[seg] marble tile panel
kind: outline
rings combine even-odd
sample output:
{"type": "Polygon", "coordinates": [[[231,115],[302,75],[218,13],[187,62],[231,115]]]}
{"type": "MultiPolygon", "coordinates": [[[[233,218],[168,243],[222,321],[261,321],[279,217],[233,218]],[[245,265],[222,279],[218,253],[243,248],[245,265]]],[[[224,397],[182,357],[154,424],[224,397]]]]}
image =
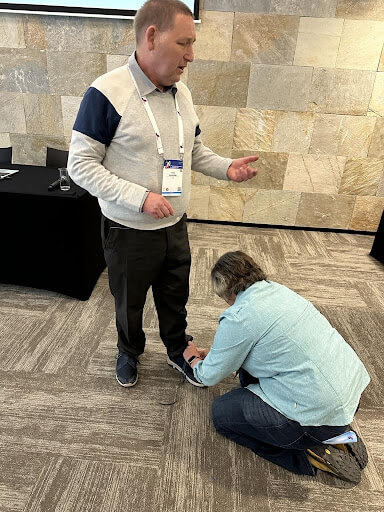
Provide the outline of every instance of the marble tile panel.
{"type": "Polygon", "coordinates": [[[296,226],[301,227],[311,227],[341,229],[348,229],[355,201],[355,197],[349,196],[342,196],[334,194],[308,193],[304,192],[302,193],[296,220],[296,226]]]}
{"type": "Polygon", "coordinates": [[[92,82],[99,76],[106,72],[106,55],[85,53],[61,52],[47,52],[47,62],[49,81],[51,92],[68,96],[78,96],[83,95],[92,82]]]}
{"type": "Polygon", "coordinates": [[[346,69],[377,70],[384,41],[384,21],[350,20],[345,20],[343,32],[341,38],[338,56],[336,63],[336,67],[346,69]]]}
{"type": "Polygon", "coordinates": [[[299,31],[294,61],[294,65],[321,67],[331,68],[335,66],[340,39],[343,27],[343,20],[331,18],[300,17],[299,31]]]}
{"type": "Polygon", "coordinates": [[[309,152],[313,154],[321,154],[347,156],[366,157],[369,148],[376,119],[374,118],[359,116],[345,116],[330,114],[317,114],[309,152]]]}
{"type": "Polygon", "coordinates": [[[68,146],[64,138],[59,138],[35,135],[26,135],[11,133],[10,137],[13,149],[13,163],[18,164],[44,166],[46,162],[46,147],[49,146],[59,149],[68,150],[68,146]]]}
{"type": "Polygon", "coordinates": [[[339,194],[370,196],[375,196],[378,190],[378,187],[384,171],[384,158],[380,159],[374,158],[348,158],[345,167],[343,175],[341,180],[339,194]]]}
{"type": "Polygon", "coordinates": [[[205,146],[212,147],[232,148],[234,132],[236,113],[236,108],[201,105],[196,105],[196,112],[198,116],[201,130],[201,136],[205,146]]]}
{"type": "Polygon", "coordinates": [[[270,10],[270,6],[271,0],[204,0],[203,8],[208,11],[223,11],[238,12],[261,13],[268,13],[270,10]]]}
{"type": "Polygon", "coordinates": [[[112,71],[112,70],[127,64],[128,62],[129,56],[125,55],[107,55],[107,72],[112,71]]]}
{"type": "Polygon", "coordinates": [[[258,190],[247,201],[244,208],[243,222],[259,224],[284,225],[290,226],[294,225],[300,199],[300,193],[280,190],[258,190]]]}
{"type": "Polygon", "coordinates": [[[384,117],[384,72],[377,72],[375,80],[369,107],[369,113],[377,116],[384,117]]]}
{"type": "Polygon", "coordinates": [[[22,94],[18,93],[5,92],[1,92],[0,97],[0,132],[26,133],[26,128],[25,115],[22,94]]]}
{"type": "Polygon", "coordinates": [[[252,64],[251,68],[249,84],[247,107],[250,107],[265,110],[270,110],[307,111],[308,107],[308,96],[310,87],[312,72],[312,67],[285,66],[252,64]]]}
{"type": "Polygon", "coordinates": [[[377,118],[375,124],[371,142],[369,149],[368,156],[371,157],[384,158],[384,118],[377,118]]]}
{"type": "Polygon", "coordinates": [[[196,24],[196,41],[193,47],[195,59],[223,61],[229,61],[231,56],[231,51],[233,28],[234,13],[230,12],[223,12],[201,11],[200,19],[202,24],[196,24]]]}
{"type": "Polygon", "coordinates": [[[60,96],[44,94],[23,94],[27,133],[32,134],[41,134],[55,136],[63,136],[63,125],[61,105],[61,101],[60,96]]]}
{"type": "Polygon", "coordinates": [[[46,24],[44,21],[47,16],[39,15],[24,15],[23,18],[24,33],[25,43],[27,48],[40,49],[48,49],[49,45],[48,41],[47,41],[45,28],[46,24]]]}
{"type": "Polygon", "coordinates": [[[253,190],[239,188],[235,189],[231,187],[218,187],[212,186],[210,189],[209,205],[208,210],[208,219],[220,221],[221,220],[232,222],[241,222],[243,219],[244,206],[249,199],[256,192],[253,190]]]}
{"type": "Polygon", "coordinates": [[[359,230],[376,232],[384,209],[384,197],[357,196],[355,206],[352,217],[350,222],[349,229],[354,230],[359,230]]]}
{"type": "Polygon", "coordinates": [[[289,156],[287,168],[284,180],[283,189],[304,192],[313,192],[320,193],[337,194],[346,161],[346,158],[341,156],[315,155],[305,155],[292,153],[289,156]]]}
{"type": "Polygon", "coordinates": [[[11,146],[10,138],[10,134],[8,133],[0,133],[0,147],[2,148],[11,146]]]}
{"type": "Polygon", "coordinates": [[[316,17],[334,17],[336,10],[337,0],[323,0],[319,1],[315,0],[271,0],[271,13],[316,17]]]}
{"type": "Polygon", "coordinates": [[[47,62],[45,53],[37,50],[23,49],[4,49],[0,48],[0,91],[16,92],[45,93],[49,93],[49,85],[47,71],[47,62]]]}
{"type": "Polygon", "coordinates": [[[309,109],[316,112],[341,114],[362,115],[366,115],[368,108],[374,84],[376,72],[371,71],[366,71],[342,69],[314,69],[309,99],[309,109]]]}
{"type": "Polygon", "coordinates": [[[283,186],[283,182],[288,160],[288,153],[264,152],[259,151],[255,152],[249,151],[232,151],[232,158],[234,159],[249,156],[258,155],[259,159],[250,165],[258,170],[258,174],[253,178],[245,182],[237,183],[229,180],[229,186],[236,188],[245,188],[249,189],[253,188],[260,189],[271,189],[280,190],[283,186]]]}
{"type": "Polygon", "coordinates": [[[336,16],[340,18],[346,18],[370,20],[379,20],[384,21],[384,3],[380,0],[339,0],[337,6],[336,16]]]}
{"type": "Polygon", "coordinates": [[[299,18],[292,16],[264,15],[236,13],[234,23],[233,38],[231,60],[235,61],[252,62],[262,64],[292,64],[295,51],[299,22],[299,18]]]}
{"type": "Polygon", "coordinates": [[[279,112],[271,110],[259,110],[248,108],[242,108],[237,110],[233,143],[233,148],[240,150],[253,150],[270,151],[272,146],[272,140],[275,127],[279,114],[279,112]]]}
{"type": "Polygon", "coordinates": [[[384,169],[378,186],[378,187],[377,191],[376,196],[380,197],[384,197],[384,169]]]}
{"type": "Polygon", "coordinates": [[[315,117],[314,113],[290,112],[280,112],[276,117],[276,123],[272,141],[272,151],[279,152],[289,152],[308,153],[309,149],[314,125],[315,117]]]}
{"type": "Polygon", "coordinates": [[[80,105],[82,98],[74,96],[61,96],[61,104],[63,120],[63,127],[65,136],[71,137],[73,127],[80,105]]]}
{"type": "Polygon", "coordinates": [[[23,20],[22,16],[18,14],[6,13],[2,13],[0,19],[0,47],[7,48],[24,48],[26,47],[25,43],[23,25],[23,20]]]}
{"type": "Polygon", "coordinates": [[[207,186],[197,185],[191,185],[191,194],[190,201],[187,213],[188,219],[200,219],[204,220],[208,219],[208,210],[210,191],[210,186],[206,185],[207,186]]]}
{"type": "Polygon", "coordinates": [[[245,107],[247,102],[247,94],[249,81],[250,63],[235,62],[209,61],[198,60],[190,64],[188,74],[188,86],[192,94],[193,100],[195,104],[204,105],[234,107],[245,107]]]}
{"type": "Polygon", "coordinates": [[[130,55],[134,52],[136,44],[135,43],[135,37],[132,20],[120,20],[116,19],[114,20],[110,20],[108,21],[110,29],[108,35],[108,53],[113,54],[126,55],[130,55]]]}

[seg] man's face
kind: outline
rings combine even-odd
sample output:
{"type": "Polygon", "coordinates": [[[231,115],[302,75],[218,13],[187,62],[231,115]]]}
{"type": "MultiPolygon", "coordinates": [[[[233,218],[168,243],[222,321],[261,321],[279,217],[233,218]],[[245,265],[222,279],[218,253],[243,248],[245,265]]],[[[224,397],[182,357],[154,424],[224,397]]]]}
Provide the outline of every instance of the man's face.
{"type": "Polygon", "coordinates": [[[154,43],[154,48],[152,54],[152,64],[151,68],[155,85],[165,86],[169,86],[180,80],[182,74],[188,63],[193,61],[194,58],[192,46],[196,38],[195,26],[192,17],[182,14],[177,14],[175,17],[174,27],[170,30],[165,32],[156,32],[154,43]]]}

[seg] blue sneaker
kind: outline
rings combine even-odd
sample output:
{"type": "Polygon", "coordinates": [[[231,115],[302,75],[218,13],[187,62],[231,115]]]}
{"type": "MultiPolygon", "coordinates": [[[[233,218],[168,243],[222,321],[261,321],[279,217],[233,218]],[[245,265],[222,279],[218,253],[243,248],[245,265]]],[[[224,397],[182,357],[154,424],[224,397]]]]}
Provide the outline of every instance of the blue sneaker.
{"type": "Polygon", "coordinates": [[[200,382],[194,377],[193,370],[190,366],[184,359],[183,355],[174,356],[172,357],[168,355],[167,358],[167,364],[182,373],[185,377],[188,382],[195,386],[200,387],[207,387],[200,382]]]}
{"type": "Polygon", "coordinates": [[[138,377],[137,367],[138,359],[132,356],[119,352],[116,363],[116,378],[119,384],[124,387],[132,387],[137,383],[138,377]]]}

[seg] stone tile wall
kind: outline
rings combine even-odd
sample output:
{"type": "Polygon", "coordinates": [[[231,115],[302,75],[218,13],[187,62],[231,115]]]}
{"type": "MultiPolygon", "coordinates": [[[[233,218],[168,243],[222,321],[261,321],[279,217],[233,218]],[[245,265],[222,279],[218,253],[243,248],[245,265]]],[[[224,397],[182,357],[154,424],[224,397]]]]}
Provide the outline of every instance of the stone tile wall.
{"type": "MultiPolygon", "coordinates": [[[[194,172],[189,213],[191,218],[278,225],[375,231],[384,207],[384,4],[381,0],[233,0],[201,0],[201,24],[197,26],[195,60],[183,78],[191,90],[199,117],[204,142],[220,155],[234,157],[258,154],[258,177],[241,184],[220,181],[194,172]]],[[[72,127],[82,96],[89,85],[97,76],[126,63],[134,48],[132,21],[10,14],[0,14],[0,146],[14,146],[14,163],[45,164],[46,146],[68,149],[72,127]]]]}

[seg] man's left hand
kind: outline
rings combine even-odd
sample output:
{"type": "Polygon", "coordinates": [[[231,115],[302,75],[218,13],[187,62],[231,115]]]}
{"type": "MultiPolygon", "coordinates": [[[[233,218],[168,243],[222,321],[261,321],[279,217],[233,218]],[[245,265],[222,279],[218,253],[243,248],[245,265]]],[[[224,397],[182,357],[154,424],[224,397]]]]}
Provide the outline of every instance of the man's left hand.
{"type": "Polygon", "coordinates": [[[228,179],[237,182],[241,182],[246,181],[254,177],[258,173],[257,169],[253,168],[248,165],[249,163],[254,162],[258,160],[259,156],[251,156],[235,159],[230,166],[227,171],[227,175],[228,179]]]}

